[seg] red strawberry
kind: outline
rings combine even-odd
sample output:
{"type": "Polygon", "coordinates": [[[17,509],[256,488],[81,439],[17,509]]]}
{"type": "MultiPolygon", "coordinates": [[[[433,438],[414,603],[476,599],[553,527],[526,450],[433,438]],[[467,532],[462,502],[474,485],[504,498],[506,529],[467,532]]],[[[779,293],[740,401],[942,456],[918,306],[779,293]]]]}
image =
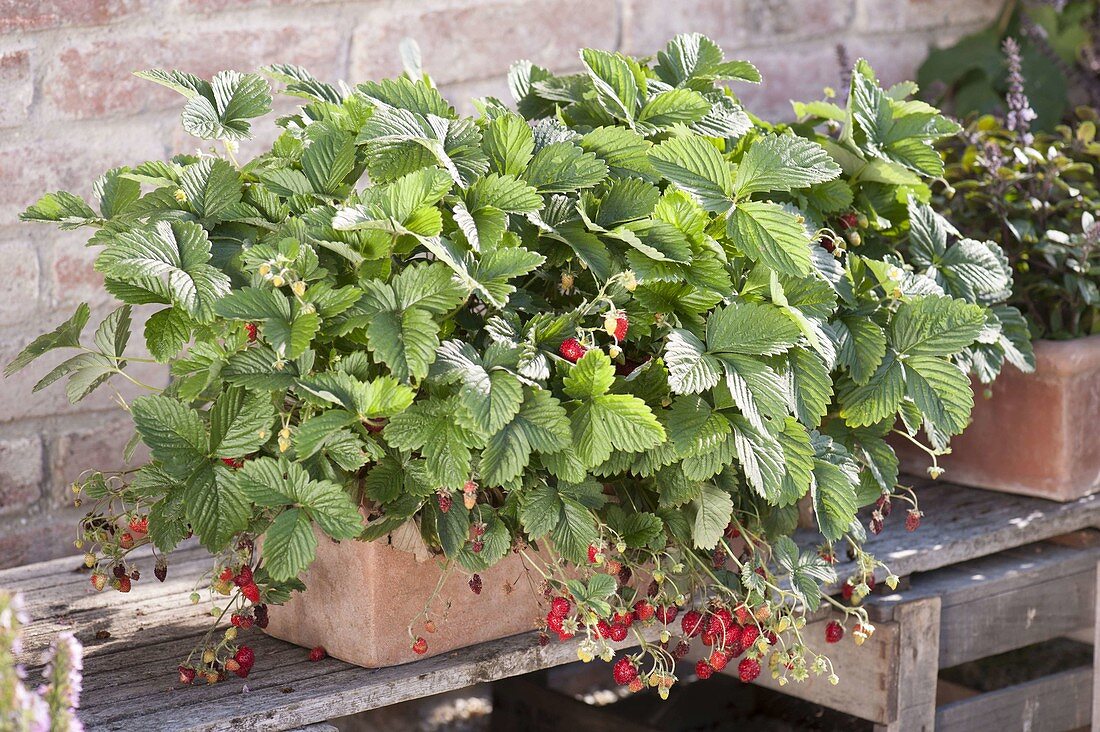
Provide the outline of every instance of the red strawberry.
{"type": "Polygon", "coordinates": [[[646,622],[653,618],[655,612],[653,606],[646,600],[640,600],[632,607],[638,620],[642,622],[646,622]]]}
{"type": "Polygon", "coordinates": [[[609,638],[611,629],[609,624],[604,619],[598,619],[596,625],[596,630],[599,637],[604,639],[609,638]]]}
{"type": "Polygon", "coordinates": [[[614,335],[616,340],[621,341],[625,339],[629,328],[629,321],[625,314],[621,313],[616,317],[616,325],[614,335]]]}
{"type": "Polygon", "coordinates": [[[222,582],[230,582],[234,579],[235,574],[232,569],[227,567],[220,573],[219,578],[222,582]]]}
{"type": "Polygon", "coordinates": [[[258,587],[255,583],[250,583],[241,587],[241,591],[245,598],[249,600],[252,603],[258,603],[260,599],[260,591],[258,587]]]}
{"type": "Polygon", "coordinates": [[[239,677],[243,678],[247,677],[254,663],[255,657],[253,650],[247,646],[240,646],[233,657],[239,667],[235,672],[239,677]]]}
{"type": "Polygon", "coordinates": [[[695,670],[699,679],[704,680],[708,679],[713,675],[714,670],[704,659],[697,662],[695,670]]]}
{"type": "Polygon", "coordinates": [[[131,589],[131,581],[130,577],[125,575],[122,577],[117,579],[115,584],[116,588],[119,592],[128,593],[131,589]]]}
{"type": "Polygon", "coordinates": [[[442,490],[441,490],[436,493],[438,506],[441,512],[445,514],[448,513],[452,506],[453,500],[450,494],[442,490]]]}
{"type": "Polygon", "coordinates": [[[744,605],[739,605],[734,611],[738,625],[745,625],[752,622],[753,615],[749,609],[744,605]]]}
{"type": "Polygon", "coordinates": [[[167,563],[162,558],[158,558],[154,570],[154,575],[159,581],[164,582],[167,575],[167,563]]]}
{"type": "Polygon", "coordinates": [[[709,665],[716,671],[722,671],[733,657],[728,651],[714,650],[708,658],[709,665]]]}
{"type": "Polygon", "coordinates": [[[678,660],[683,658],[687,655],[691,648],[690,643],[684,640],[680,640],[674,650],[672,655],[678,660]]]}
{"type": "Polygon", "coordinates": [[[248,337],[249,342],[253,342],[257,340],[258,328],[255,323],[248,322],[250,323],[246,323],[245,327],[248,337]]]}
{"type": "Polygon", "coordinates": [[[144,534],[148,533],[148,516],[132,516],[129,522],[129,528],[132,533],[144,535],[144,534]]]}
{"type": "Polygon", "coordinates": [[[760,636],[760,632],[756,625],[747,625],[742,628],[741,633],[740,642],[744,648],[748,648],[752,646],[760,636]]]}
{"type": "Polygon", "coordinates": [[[196,676],[196,669],[182,665],[178,667],[179,676],[179,680],[181,684],[189,685],[193,682],[196,676]]]}
{"type": "Polygon", "coordinates": [[[571,605],[570,601],[563,597],[555,597],[551,602],[551,614],[560,618],[564,618],[570,611],[571,605]]]}
{"type": "Polygon", "coordinates": [[[428,649],[428,645],[426,640],[422,637],[417,637],[413,645],[412,644],[412,649],[416,654],[421,655],[425,654],[428,649]]]}
{"type": "Polygon", "coordinates": [[[694,637],[701,633],[704,625],[702,616],[698,611],[690,610],[685,613],[681,620],[681,627],[686,636],[690,637],[694,637]]]}
{"type": "Polygon", "coordinates": [[[557,615],[552,612],[547,615],[546,619],[548,628],[553,631],[560,634],[562,632],[563,626],[564,616],[557,615]]]}
{"type": "Polygon", "coordinates": [[[231,624],[236,627],[246,630],[251,628],[254,623],[252,616],[234,613],[231,617],[231,624]]]}
{"type": "Polygon", "coordinates": [[[588,562],[592,564],[597,563],[600,553],[600,551],[598,547],[594,545],[590,545],[587,550],[588,562]]]}
{"type": "Polygon", "coordinates": [[[310,662],[315,662],[323,660],[327,655],[325,648],[321,646],[317,646],[310,650],[308,658],[310,662]]]}
{"type": "Polygon", "coordinates": [[[620,685],[628,685],[638,677],[638,672],[632,660],[629,657],[625,656],[615,662],[613,669],[613,676],[615,681],[620,685]]]}
{"type": "Polygon", "coordinates": [[[628,634],[627,626],[617,623],[612,623],[609,632],[609,637],[612,641],[619,642],[625,640],[628,634]]]}
{"type": "Polygon", "coordinates": [[[262,604],[253,606],[254,621],[256,626],[262,629],[268,627],[268,611],[266,605],[262,604]]]}
{"type": "Polygon", "coordinates": [[[243,458],[221,458],[221,461],[228,467],[232,469],[238,469],[242,467],[244,463],[243,458]]]}
{"type": "Polygon", "coordinates": [[[479,574],[473,574],[468,583],[471,590],[474,594],[480,595],[483,587],[483,581],[479,574]]]}
{"type": "Polygon", "coordinates": [[[909,510],[906,517],[905,526],[907,531],[912,532],[919,528],[921,522],[922,512],[915,508],[909,510]]]}
{"type": "Polygon", "coordinates": [[[844,627],[837,621],[833,620],[828,623],[825,629],[825,636],[826,642],[831,644],[839,642],[844,637],[844,627]]]}
{"type": "Polygon", "coordinates": [[[239,587],[243,587],[249,584],[253,584],[253,575],[251,567],[246,564],[241,566],[237,574],[233,579],[234,583],[239,587]]]}
{"type": "Polygon", "coordinates": [[[576,338],[571,337],[564,340],[559,347],[559,352],[562,357],[568,361],[575,363],[588,351],[576,338]]]}
{"type": "Polygon", "coordinates": [[[749,658],[744,658],[738,666],[738,671],[739,677],[742,682],[748,683],[754,680],[760,675],[761,667],[757,660],[749,658]]]}
{"type": "Polygon", "coordinates": [[[668,605],[664,606],[658,606],[655,612],[657,619],[664,624],[672,623],[675,619],[679,610],[677,606],[673,605],[668,605]]]}
{"type": "Polygon", "coordinates": [[[851,601],[853,594],[855,585],[853,584],[852,580],[848,579],[842,586],[841,591],[842,596],[845,601],[851,601]]]}
{"type": "Polygon", "coordinates": [[[119,544],[121,548],[127,550],[131,549],[134,545],[134,538],[129,532],[125,532],[120,536],[119,544]]]}
{"type": "Polygon", "coordinates": [[[719,608],[712,613],[707,628],[711,634],[719,636],[723,634],[729,634],[731,630],[736,627],[733,616],[729,610],[725,608],[719,608]]]}
{"type": "Polygon", "coordinates": [[[634,613],[629,611],[615,613],[612,618],[614,624],[619,624],[629,628],[634,623],[634,613]]]}
{"type": "Polygon", "coordinates": [[[99,573],[93,573],[90,578],[92,586],[98,591],[102,591],[106,585],[107,579],[106,575],[99,573]]]}
{"type": "Polygon", "coordinates": [[[839,217],[841,226],[845,229],[855,229],[858,225],[859,222],[858,217],[854,212],[850,212],[843,214],[839,217]]]}

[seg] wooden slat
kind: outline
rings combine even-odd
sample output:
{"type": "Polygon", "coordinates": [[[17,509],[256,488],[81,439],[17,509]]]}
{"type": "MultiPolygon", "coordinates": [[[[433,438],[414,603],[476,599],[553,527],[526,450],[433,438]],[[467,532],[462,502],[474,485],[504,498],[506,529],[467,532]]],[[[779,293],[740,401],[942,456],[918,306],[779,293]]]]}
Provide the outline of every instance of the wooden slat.
{"type": "MultiPolygon", "coordinates": [[[[897,686],[899,656],[900,630],[898,623],[888,622],[876,625],[876,632],[860,647],[848,641],[820,650],[827,653],[840,679],[836,687],[829,683],[826,677],[812,675],[804,682],[790,682],[782,686],[765,670],[754,683],[772,690],[878,723],[888,723],[896,717],[898,703],[897,686]]],[[[824,639],[826,618],[806,625],[802,632],[803,639],[824,639]]],[[[737,663],[732,663],[722,672],[737,676],[737,663]]]]}
{"type": "MultiPolygon", "coordinates": [[[[903,476],[902,482],[914,486],[925,516],[919,529],[912,533],[904,531],[902,507],[888,520],[886,531],[870,536],[864,548],[900,576],[929,571],[1086,528],[1100,526],[1100,494],[1089,496],[1067,503],[1062,503],[959,486],[947,483],[903,476]]],[[[812,530],[800,530],[795,537],[800,546],[814,546],[821,541],[812,530]]],[[[837,565],[838,576],[841,582],[856,569],[851,562],[837,565]]],[[[839,585],[827,589],[831,592],[839,591],[839,585]]],[[[885,576],[885,571],[879,570],[880,580],[885,576]]]]}
{"type": "Polygon", "coordinates": [[[940,732],[1005,732],[1009,730],[1049,730],[1054,732],[1078,729],[1089,725],[1092,702],[1093,671],[1089,666],[1058,673],[942,706],[936,712],[936,729],[940,732]]]}

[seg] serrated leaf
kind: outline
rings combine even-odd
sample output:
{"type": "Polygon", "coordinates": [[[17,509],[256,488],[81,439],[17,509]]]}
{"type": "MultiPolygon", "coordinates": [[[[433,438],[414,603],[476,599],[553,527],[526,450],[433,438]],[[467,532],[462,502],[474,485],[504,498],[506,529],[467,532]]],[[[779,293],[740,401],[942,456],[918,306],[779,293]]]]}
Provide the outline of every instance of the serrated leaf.
{"type": "Polygon", "coordinates": [[[264,534],[264,566],[275,581],[286,581],[296,578],[312,563],[315,556],[317,541],[309,518],[305,511],[297,508],[288,508],[279,514],[264,534]]]}
{"type": "Polygon", "coordinates": [[[722,537],[732,515],[733,503],[729,493],[711,484],[703,484],[699,498],[691,502],[695,512],[692,531],[693,546],[697,549],[713,549],[722,537]]]}
{"type": "Polygon", "coordinates": [[[90,317],[90,307],[85,303],[81,303],[71,317],[52,331],[38,337],[20,352],[4,369],[4,375],[9,376],[17,372],[48,351],[60,348],[76,348],[80,346],[80,337],[90,317]]]}
{"type": "Polygon", "coordinates": [[[232,386],[217,398],[210,411],[210,426],[209,455],[221,458],[238,458],[255,451],[270,438],[272,424],[275,418],[275,411],[269,396],[251,392],[232,386]]]}
{"type": "Polygon", "coordinates": [[[790,191],[835,179],[840,175],[841,169],[822,147],[813,141],[794,135],[778,135],[768,134],[755,139],[745,153],[736,171],[734,187],[739,197],[761,192],[790,191]]]}
{"type": "Polygon", "coordinates": [[[556,142],[544,146],[534,154],[524,174],[524,179],[541,193],[567,193],[594,186],[604,179],[608,173],[607,165],[592,153],[586,152],[579,146],[571,142],[556,142]]]}
{"type": "Polygon", "coordinates": [[[738,203],[727,221],[727,235],[735,246],[755,261],[761,262],[779,273],[797,276],[807,275],[811,270],[810,241],[803,224],[797,216],[778,204],[770,201],[743,201],[738,203]]]}
{"type": "Polygon", "coordinates": [[[700,136],[689,135],[671,138],[652,148],[649,152],[650,161],[660,174],[689,194],[707,211],[725,212],[732,204],[733,184],[729,166],[715,147],[700,136]]]}

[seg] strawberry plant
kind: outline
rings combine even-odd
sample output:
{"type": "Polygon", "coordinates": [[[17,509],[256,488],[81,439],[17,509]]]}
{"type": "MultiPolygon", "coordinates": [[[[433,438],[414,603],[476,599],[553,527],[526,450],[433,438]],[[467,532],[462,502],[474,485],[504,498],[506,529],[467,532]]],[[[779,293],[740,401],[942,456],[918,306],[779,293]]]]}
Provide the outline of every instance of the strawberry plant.
{"type": "MultiPolygon", "coordinates": [[[[642,649],[615,662],[614,678],[636,690],[649,683],[665,696],[692,638],[711,647],[700,677],[738,660],[737,673],[748,682],[766,666],[785,679],[833,671],[814,646],[842,637],[803,638],[804,612],[829,602],[853,620],[856,643],[874,632],[858,602],[887,571],[859,548],[866,535],[856,511],[875,503],[870,529],[880,531],[894,501],[908,506],[907,528],[920,523],[914,495],[897,484],[897,460],[884,438],[898,420],[912,439],[922,427],[936,448],[964,429],[973,399],[965,369],[974,347],[1027,349],[998,313],[1011,282],[996,244],[948,240],[955,230],[927,206],[929,180],[944,170],[931,143],[959,129],[901,86],[883,90],[865,61],[856,66],[846,107],[827,101],[800,106],[797,124],[770,125],[750,117],[726,83],[759,83],[757,70],[697,34],[677,36],[652,60],[589,49],[580,53],[584,71],[560,77],[527,62],[514,65],[509,78],[516,105],[483,98],[476,118],[458,116],[409,54],[402,77],[337,88],[288,65],[264,70],[305,104],[277,121],[282,131],[265,153],[241,162],[237,145],[271,105],[262,76],[225,71],[208,81],[174,70],[140,74],[184,94],[183,127],[211,145],[205,152],[108,171],[96,184],[97,208],[65,191],[44,196],[23,218],[90,229],[106,288],[123,303],[86,339],[89,307],[26,347],[9,372],[56,348],[77,351],[35,387],[65,379],[72,401],[129,374],[127,365],[145,358],[170,365],[169,386],[124,403],[152,460],[128,473],[87,475],[77,486],[90,509],[79,530],[96,587],[126,590],[139,576],[131,552],[151,543],[159,580],[169,571],[164,555],[191,535],[217,556],[209,583],[231,625],[180,666],[183,682],[248,674],[254,659],[237,632],[267,623],[267,607],[299,590],[320,538],[369,541],[409,530],[479,594],[482,572],[512,551],[522,554],[548,599],[540,639],[579,637],[579,657],[613,659],[612,643],[634,634],[642,649]],[[811,496],[822,544],[801,548],[791,539],[802,497],[811,496]],[[144,357],[129,347],[135,307],[144,310],[144,357]],[[856,574],[838,579],[832,565],[841,548],[855,552],[856,574]],[[851,604],[823,595],[822,585],[840,581],[851,604]],[[659,643],[638,631],[659,623],[659,643]]],[[[428,642],[410,622],[410,656],[428,652],[428,642]]]]}

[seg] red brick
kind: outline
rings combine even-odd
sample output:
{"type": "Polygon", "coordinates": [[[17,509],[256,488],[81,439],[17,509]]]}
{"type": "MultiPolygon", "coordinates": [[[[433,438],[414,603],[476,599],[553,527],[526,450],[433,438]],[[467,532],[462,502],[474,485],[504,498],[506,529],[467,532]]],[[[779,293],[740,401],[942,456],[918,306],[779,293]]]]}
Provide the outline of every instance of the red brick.
{"type": "Polygon", "coordinates": [[[26,321],[36,315],[40,306],[40,266],[37,249],[32,243],[26,232],[14,229],[9,233],[0,234],[0,262],[3,262],[3,288],[4,296],[0,298],[0,325],[13,324],[26,321]]]}
{"type": "Polygon", "coordinates": [[[176,0],[178,8],[185,13],[213,13],[238,10],[256,7],[274,7],[320,5],[330,4],[339,0],[176,0]]]}
{"type": "Polygon", "coordinates": [[[183,107],[183,98],[174,92],[133,76],[132,71],[156,67],[179,69],[207,78],[224,68],[250,72],[263,65],[278,62],[303,65],[322,78],[339,77],[343,70],[344,32],[337,26],[246,27],[226,29],[219,24],[218,30],[174,29],[161,34],[117,37],[104,40],[80,40],[57,51],[48,68],[44,85],[47,114],[58,118],[83,119],[183,107]]]}
{"type": "Polygon", "coordinates": [[[628,7],[624,15],[623,43],[626,51],[632,54],[652,54],[664,46],[670,38],[680,33],[701,32],[721,45],[730,58],[739,57],[732,52],[735,47],[743,44],[755,35],[755,30],[747,20],[748,9],[756,0],[679,0],[673,3],[666,0],[634,0],[628,7]]]}
{"type": "Polygon", "coordinates": [[[111,167],[164,157],[168,152],[165,138],[170,127],[178,124],[178,117],[166,113],[160,121],[140,120],[130,121],[123,128],[101,125],[42,130],[22,129],[12,135],[0,135],[0,180],[5,182],[0,188],[0,221],[7,223],[17,222],[18,214],[47,192],[63,189],[89,198],[95,178],[111,167]]]}
{"type": "Polygon", "coordinates": [[[64,26],[101,25],[138,13],[147,7],[149,0],[0,0],[0,33],[16,32],[64,26]]]}
{"type": "Polygon", "coordinates": [[[425,69],[441,85],[492,77],[504,78],[511,62],[524,58],[556,70],[573,69],[579,67],[578,50],[585,47],[613,49],[617,46],[618,11],[614,0],[527,0],[516,2],[503,1],[442,5],[438,3],[407,3],[398,10],[385,8],[365,17],[355,32],[352,45],[351,78],[355,81],[393,76],[402,72],[398,47],[401,37],[412,37],[421,47],[425,69]]]}
{"type": "MultiPolygon", "coordinates": [[[[100,387],[77,405],[71,405],[67,399],[64,378],[37,393],[32,393],[33,385],[51,369],[66,358],[75,355],[72,350],[59,350],[43,356],[17,373],[0,381],[0,423],[35,417],[83,415],[92,412],[108,410],[108,417],[114,417],[120,408],[117,402],[116,389],[127,401],[150,392],[118,376],[113,377],[109,383],[100,387]]],[[[0,330],[0,365],[6,365],[30,342],[42,332],[50,330],[71,316],[74,308],[63,311],[55,310],[44,311],[17,331],[10,329],[0,330]]],[[[167,368],[158,364],[135,363],[127,366],[127,373],[146,384],[163,388],[167,383],[167,368]]],[[[89,344],[93,331],[109,311],[105,309],[93,313],[85,332],[84,341],[89,344]]],[[[143,349],[142,327],[136,324],[131,339],[134,355],[139,355],[143,349]]]]}
{"type": "Polygon", "coordinates": [[[90,415],[81,418],[85,425],[62,434],[55,439],[51,449],[50,506],[56,508],[70,505],[73,497],[70,485],[88,471],[97,470],[105,472],[119,471],[144,464],[148,461],[148,451],[141,445],[129,465],[123,459],[124,448],[134,431],[134,425],[128,414],[120,411],[116,414],[90,415]]]}
{"type": "Polygon", "coordinates": [[[0,515],[6,515],[25,510],[38,500],[43,482],[43,452],[41,439],[35,435],[31,436],[0,439],[0,515]]]}
{"type": "MultiPolygon", "coordinates": [[[[78,524],[83,512],[71,509],[64,512],[53,512],[45,514],[32,513],[21,517],[4,520],[0,525],[0,568],[13,567],[77,554],[78,550],[73,545],[78,524]]],[[[80,566],[79,559],[74,557],[73,568],[80,566]]]]}
{"type": "Polygon", "coordinates": [[[964,25],[983,25],[993,22],[998,16],[1004,4],[1002,0],[857,0],[857,28],[861,31],[894,31],[911,33],[918,30],[964,25]]]}
{"type": "Polygon", "coordinates": [[[748,4],[746,14],[742,20],[753,32],[754,36],[779,36],[795,38],[808,37],[818,38],[822,44],[829,44],[830,40],[822,35],[847,29],[854,20],[856,0],[758,0],[748,4]]]}
{"type": "Polygon", "coordinates": [[[0,99],[4,99],[0,106],[0,127],[12,127],[21,124],[26,120],[33,98],[33,80],[31,70],[31,51],[25,49],[0,52],[0,99]]]}
{"type": "Polygon", "coordinates": [[[750,111],[766,119],[780,120],[791,119],[793,115],[790,100],[805,101],[822,99],[825,86],[836,88],[840,82],[840,69],[833,45],[811,44],[794,45],[786,44],[775,48],[741,50],[727,54],[732,57],[746,59],[752,62],[760,69],[763,79],[760,85],[736,83],[732,87],[745,103],[750,111]]]}

